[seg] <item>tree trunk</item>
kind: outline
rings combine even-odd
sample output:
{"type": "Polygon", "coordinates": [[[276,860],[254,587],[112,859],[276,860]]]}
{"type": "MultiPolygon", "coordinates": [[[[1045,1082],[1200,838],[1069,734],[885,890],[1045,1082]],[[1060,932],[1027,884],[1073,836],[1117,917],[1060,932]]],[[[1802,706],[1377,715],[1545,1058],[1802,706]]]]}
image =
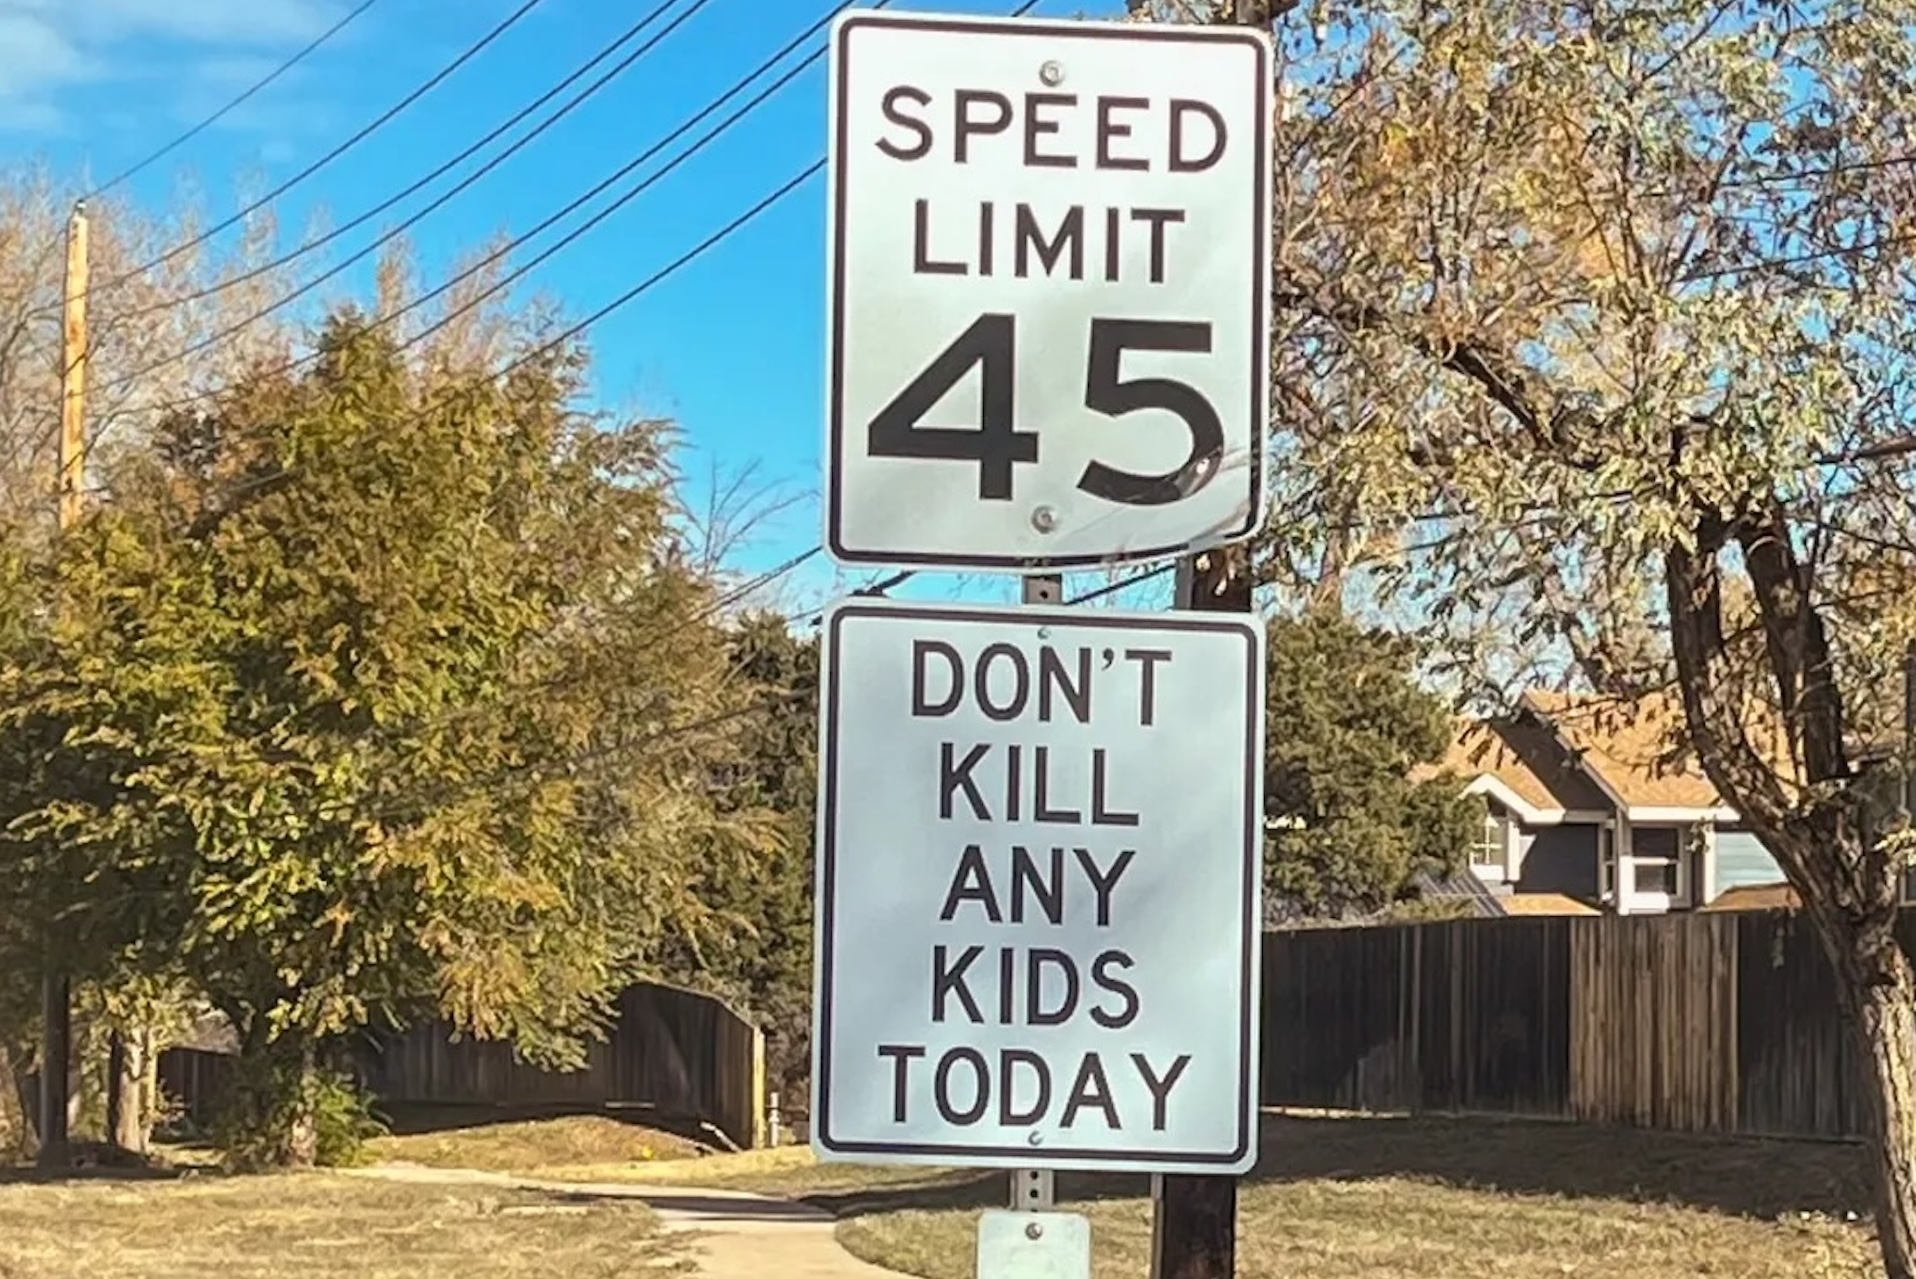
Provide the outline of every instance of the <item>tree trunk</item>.
{"type": "Polygon", "coordinates": [[[120,1140],[129,1102],[128,1090],[125,1085],[127,1050],[125,1035],[118,1027],[109,1030],[106,1072],[105,1136],[108,1143],[123,1149],[130,1149],[120,1140]]]}
{"type": "Polygon", "coordinates": [[[140,1154],[146,1151],[146,1128],[143,1095],[144,1070],[140,1050],[144,1036],[115,1028],[109,1035],[107,1074],[106,1139],[117,1149],[130,1153],[140,1154]]]}
{"type": "Polygon", "coordinates": [[[1907,956],[1891,937],[1886,945],[1855,944],[1844,968],[1846,990],[1859,1047],[1874,1172],[1874,1217],[1888,1279],[1916,1279],[1916,975],[1907,956]]]}
{"type": "Polygon", "coordinates": [[[29,1160],[36,1156],[38,1147],[37,1120],[37,1079],[33,1072],[23,1069],[25,1055],[15,1053],[0,1045],[0,1125],[8,1129],[0,1146],[11,1146],[10,1153],[29,1160]]]}
{"type": "Polygon", "coordinates": [[[315,1107],[316,1049],[311,1040],[302,1038],[297,1058],[297,1066],[292,1082],[294,1100],[285,1139],[285,1162],[290,1168],[312,1168],[318,1163],[318,1128],[315,1107]]]}
{"type": "Polygon", "coordinates": [[[140,1148],[143,1152],[150,1151],[154,1129],[160,1118],[162,1102],[159,1074],[159,1061],[162,1044],[160,1037],[151,1027],[142,1026],[136,1035],[139,1082],[140,1148]]]}

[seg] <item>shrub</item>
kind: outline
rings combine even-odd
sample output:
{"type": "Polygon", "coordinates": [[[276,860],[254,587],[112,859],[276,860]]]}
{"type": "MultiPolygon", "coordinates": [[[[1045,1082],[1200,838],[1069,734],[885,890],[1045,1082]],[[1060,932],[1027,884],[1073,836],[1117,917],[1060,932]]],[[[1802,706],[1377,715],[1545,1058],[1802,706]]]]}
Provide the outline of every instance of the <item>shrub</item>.
{"type": "Polygon", "coordinates": [[[229,1167],[236,1171],[308,1166],[331,1167],[351,1166],[364,1160],[366,1142],[388,1130],[375,1113],[370,1099],[347,1074],[298,1061],[271,1059],[263,1063],[240,1062],[211,1132],[212,1141],[229,1167]]]}

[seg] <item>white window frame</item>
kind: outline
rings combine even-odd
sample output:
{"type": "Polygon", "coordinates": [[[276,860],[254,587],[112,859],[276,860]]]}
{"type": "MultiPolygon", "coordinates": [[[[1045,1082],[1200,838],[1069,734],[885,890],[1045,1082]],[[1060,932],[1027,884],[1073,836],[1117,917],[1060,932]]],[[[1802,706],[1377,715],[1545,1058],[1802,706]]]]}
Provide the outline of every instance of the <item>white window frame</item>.
{"type": "Polygon", "coordinates": [[[1686,908],[1691,904],[1693,874],[1688,865],[1693,829],[1686,825],[1646,825],[1633,825],[1630,853],[1621,888],[1628,892],[1631,913],[1657,913],[1686,908]],[[1675,847],[1671,856],[1646,855],[1638,851],[1639,836],[1647,830],[1670,831],[1675,835],[1675,847]],[[1637,887],[1637,871],[1643,867],[1668,867],[1675,878],[1675,891],[1643,890],[1637,887]]]}
{"type": "Polygon", "coordinates": [[[1614,819],[1606,819],[1598,826],[1597,853],[1599,876],[1599,901],[1615,906],[1619,899],[1619,834],[1614,819]]]}

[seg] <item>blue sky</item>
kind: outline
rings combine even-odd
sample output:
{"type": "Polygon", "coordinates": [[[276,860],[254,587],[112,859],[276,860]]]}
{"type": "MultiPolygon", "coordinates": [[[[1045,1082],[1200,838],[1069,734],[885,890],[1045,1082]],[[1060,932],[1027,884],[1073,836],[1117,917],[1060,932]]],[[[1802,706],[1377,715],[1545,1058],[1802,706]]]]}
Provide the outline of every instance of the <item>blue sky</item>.
{"type": "MultiPolygon", "coordinates": [[[[674,417],[686,432],[692,474],[757,462],[762,477],[804,495],[739,561],[744,568],[765,567],[818,542],[823,296],[823,181],[815,179],[747,229],[592,331],[597,368],[607,403],[674,417]]],[[[112,176],[228,100],[345,13],[349,0],[0,0],[0,146],[11,161],[42,159],[77,186],[112,176]]],[[[831,0],[715,0],[566,120],[409,233],[430,283],[464,250],[537,222],[664,135],[826,12],[831,0]]],[[[260,192],[300,170],[440,68],[519,3],[515,0],[379,0],[362,19],[257,97],[128,184],[134,199],[163,208],[183,174],[197,182],[216,216],[233,211],[243,187],[260,192]]],[[[290,234],[322,212],[334,225],[383,200],[511,115],[636,21],[654,1],[548,0],[442,86],[275,205],[290,234]]],[[[681,253],[823,153],[826,129],[823,60],[696,157],[537,270],[526,283],[583,317],[681,253]]],[[[492,150],[339,243],[341,252],[359,247],[491,154],[492,150]]],[[[1002,595],[1002,587],[928,579],[906,593],[1002,595]]],[[[803,599],[815,603],[833,583],[821,556],[794,585],[803,599]]],[[[902,0],[896,8],[1002,12],[983,0],[902,0]]],[[[1074,0],[1048,0],[1036,13],[1062,17],[1105,11],[1074,0]]],[[[551,231],[535,252],[591,210],[551,231]]]]}

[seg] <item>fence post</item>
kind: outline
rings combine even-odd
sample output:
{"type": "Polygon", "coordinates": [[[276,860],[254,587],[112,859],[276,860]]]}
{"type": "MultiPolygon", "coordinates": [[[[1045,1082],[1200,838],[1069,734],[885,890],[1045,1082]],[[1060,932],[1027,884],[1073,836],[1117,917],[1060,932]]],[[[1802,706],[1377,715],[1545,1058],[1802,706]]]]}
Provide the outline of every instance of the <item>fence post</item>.
{"type": "Polygon", "coordinates": [[[766,1047],[765,1036],[761,1028],[748,1022],[751,1039],[751,1093],[749,1110],[752,1126],[748,1138],[750,1148],[758,1149],[768,1146],[768,1125],[766,1047]]]}

